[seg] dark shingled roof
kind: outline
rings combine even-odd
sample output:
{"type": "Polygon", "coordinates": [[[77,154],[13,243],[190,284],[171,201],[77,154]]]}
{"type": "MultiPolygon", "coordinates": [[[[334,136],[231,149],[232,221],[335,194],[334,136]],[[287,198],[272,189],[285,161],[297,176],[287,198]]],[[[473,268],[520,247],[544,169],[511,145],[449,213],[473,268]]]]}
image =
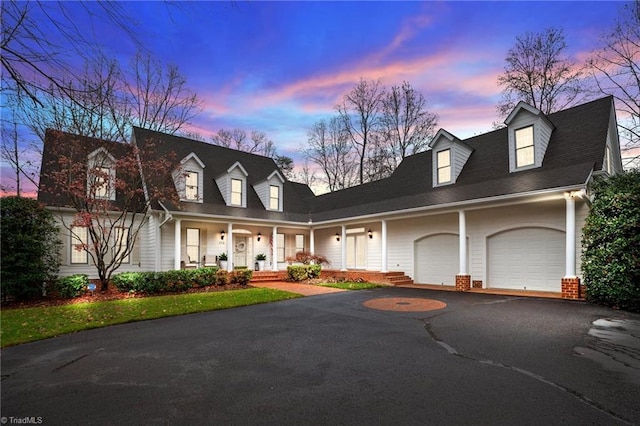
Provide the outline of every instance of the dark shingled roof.
{"type": "Polygon", "coordinates": [[[610,114],[613,107],[611,96],[552,114],[547,117],[555,126],[545,156],[542,167],[513,173],[509,173],[508,144],[508,129],[504,128],[464,140],[473,151],[461,172],[455,184],[433,188],[432,181],[432,151],[423,152],[406,158],[389,178],[316,197],[313,215],[314,222],[444,204],[584,184],[593,170],[602,168],[610,114]]]}
{"type": "MultiPolygon", "coordinates": [[[[205,164],[204,173],[203,203],[184,202],[167,208],[191,213],[306,223],[312,219],[314,223],[345,218],[489,198],[580,185],[584,184],[593,170],[601,169],[604,156],[606,138],[613,106],[612,97],[607,97],[552,114],[547,117],[555,126],[541,167],[513,173],[509,173],[508,146],[508,130],[504,128],[463,140],[473,151],[454,184],[434,188],[432,184],[432,151],[427,151],[407,157],[389,178],[315,197],[307,185],[285,181],[283,190],[284,212],[275,212],[266,210],[253,189],[253,185],[264,180],[279,167],[271,158],[226,148],[182,137],[174,136],[140,128],[134,128],[134,140],[143,150],[147,143],[155,144],[155,155],[168,156],[173,153],[177,167],[180,160],[193,153],[205,164]],[[240,163],[248,173],[247,208],[227,207],[214,179],[226,172],[236,162],[240,163]]],[[[51,183],[46,179],[51,163],[49,144],[45,143],[41,182],[46,189],[51,183]]],[[[50,192],[40,190],[39,199],[49,205],[64,205],[64,201],[51,196],[50,192]]],[[[91,146],[106,144],[117,150],[128,145],[97,141],[87,137],[87,143],[91,146]]],[[[167,185],[173,186],[171,170],[167,170],[167,185]]]]}
{"type": "Polygon", "coordinates": [[[175,136],[136,127],[134,131],[135,140],[142,152],[146,143],[152,143],[155,154],[167,156],[174,154],[177,168],[179,162],[193,152],[205,165],[203,173],[203,203],[184,202],[179,206],[165,206],[171,210],[180,210],[185,212],[260,219],[308,222],[311,202],[314,197],[313,193],[307,186],[285,180],[283,187],[283,212],[267,211],[253,188],[255,184],[265,180],[272,173],[277,170],[285,177],[271,158],[219,146],[183,137],[175,136]],[[216,178],[225,173],[238,161],[247,172],[247,208],[227,206],[215,182],[216,178]]]}

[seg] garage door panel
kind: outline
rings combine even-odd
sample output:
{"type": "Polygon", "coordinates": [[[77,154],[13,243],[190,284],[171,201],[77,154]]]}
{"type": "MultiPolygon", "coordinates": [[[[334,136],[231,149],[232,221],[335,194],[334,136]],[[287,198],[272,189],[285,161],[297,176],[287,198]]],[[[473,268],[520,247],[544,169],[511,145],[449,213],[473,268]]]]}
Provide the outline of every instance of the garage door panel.
{"type": "Polygon", "coordinates": [[[560,280],[564,273],[565,252],[564,247],[565,236],[563,232],[545,228],[521,228],[500,233],[489,238],[487,243],[488,261],[488,286],[498,288],[524,289],[550,291],[560,291],[560,280]]]}
{"type": "Polygon", "coordinates": [[[455,277],[459,269],[459,259],[458,236],[453,234],[439,234],[422,239],[416,242],[416,277],[415,282],[423,284],[436,284],[455,285],[455,277]]]}

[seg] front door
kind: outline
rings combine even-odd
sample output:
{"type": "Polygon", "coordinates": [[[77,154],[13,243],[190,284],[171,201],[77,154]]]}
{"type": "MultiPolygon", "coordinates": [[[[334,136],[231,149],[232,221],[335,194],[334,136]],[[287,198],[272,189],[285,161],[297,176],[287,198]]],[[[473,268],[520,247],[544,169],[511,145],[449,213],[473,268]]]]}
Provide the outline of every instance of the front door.
{"type": "Polygon", "coordinates": [[[234,236],[234,253],[233,255],[234,267],[247,267],[247,237],[238,235],[239,236],[234,236]]]}
{"type": "Polygon", "coordinates": [[[352,235],[347,235],[346,245],[347,253],[347,268],[352,269],[366,269],[366,238],[365,234],[354,234],[352,235]]]}

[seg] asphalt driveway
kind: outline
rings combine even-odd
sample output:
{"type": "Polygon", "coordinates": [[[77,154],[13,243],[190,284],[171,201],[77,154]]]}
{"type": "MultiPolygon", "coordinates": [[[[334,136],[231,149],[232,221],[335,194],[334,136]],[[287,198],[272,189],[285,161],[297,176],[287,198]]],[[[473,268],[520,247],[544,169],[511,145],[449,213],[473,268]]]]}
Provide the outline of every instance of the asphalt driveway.
{"type": "Polygon", "coordinates": [[[2,349],[1,421],[14,425],[24,418],[45,424],[332,424],[417,424],[640,424],[640,330],[636,330],[640,316],[577,302],[393,288],[382,288],[367,291],[343,292],[255,306],[115,326],[2,349]],[[442,302],[416,303],[415,298],[442,302]]]}

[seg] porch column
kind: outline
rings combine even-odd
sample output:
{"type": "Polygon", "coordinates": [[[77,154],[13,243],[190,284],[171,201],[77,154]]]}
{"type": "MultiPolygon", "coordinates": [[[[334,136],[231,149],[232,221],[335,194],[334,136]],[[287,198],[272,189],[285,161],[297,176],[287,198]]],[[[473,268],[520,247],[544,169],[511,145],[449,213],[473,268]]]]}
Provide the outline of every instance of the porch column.
{"type": "Polygon", "coordinates": [[[466,218],[464,210],[459,210],[459,272],[457,276],[456,274],[455,287],[457,291],[468,291],[471,287],[471,278],[467,270],[467,266],[468,262],[467,258],[466,229],[466,218]]]}
{"type": "Polygon", "coordinates": [[[342,224],[341,229],[341,271],[347,271],[347,265],[346,267],[347,259],[346,237],[346,226],[342,224]]]}
{"type": "Polygon", "coordinates": [[[310,239],[309,252],[313,255],[315,252],[315,243],[314,230],[312,227],[310,230],[310,239]]]}
{"type": "Polygon", "coordinates": [[[565,259],[565,275],[561,280],[561,293],[563,298],[568,299],[576,299],[580,297],[580,280],[576,275],[576,270],[575,266],[576,260],[576,235],[575,200],[572,193],[565,193],[564,197],[566,206],[566,224],[565,259]]]}
{"type": "Polygon", "coordinates": [[[277,256],[277,248],[278,250],[277,243],[277,226],[274,226],[272,232],[272,271],[278,271],[277,256]]]}
{"type": "Polygon", "coordinates": [[[388,272],[387,249],[387,221],[382,219],[381,224],[381,257],[382,255],[381,262],[381,272],[385,273],[388,272]]]}
{"type": "Polygon", "coordinates": [[[174,224],[175,228],[174,229],[174,269],[179,270],[181,266],[181,219],[175,219],[174,224]]]}
{"type": "Polygon", "coordinates": [[[227,271],[233,271],[233,261],[234,263],[233,255],[234,251],[233,238],[232,230],[233,232],[233,223],[229,222],[227,229],[227,255],[228,259],[227,264],[227,271]]]}

